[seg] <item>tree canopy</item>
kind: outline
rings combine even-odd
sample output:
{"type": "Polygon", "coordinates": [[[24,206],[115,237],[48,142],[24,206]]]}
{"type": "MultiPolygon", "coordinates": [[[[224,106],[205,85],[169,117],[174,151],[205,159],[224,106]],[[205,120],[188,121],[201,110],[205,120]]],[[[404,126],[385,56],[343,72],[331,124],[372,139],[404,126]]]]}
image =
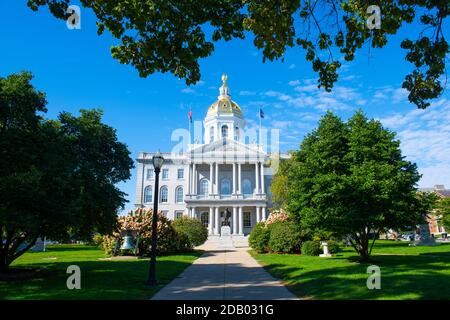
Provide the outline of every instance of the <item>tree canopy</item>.
{"type": "Polygon", "coordinates": [[[359,111],[346,122],[330,112],[323,116],[317,128],[305,137],[299,149],[287,163],[289,170],[284,170],[286,186],[279,190],[288,190],[287,194],[282,196],[286,199],[285,207],[303,228],[320,232],[331,232],[337,236],[349,236],[353,246],[363,260],[367,260],[371,252],[370,239],[376,239],[373,235],[389,229],[409,228],[422,222],[430,206],[426,206],[426,197],[417,193],[416,184],[420,178],[416,165],[404,159],[394,133],[384,129],[379,121],[367,119],[363,112],[359,111]]]}
{"type": "MultiPolygon", "coordinates": [[[[444,36],[443,26],[450,13],[450,6],[448,0],[403,0],[399,1],[385,0],[312,0],[308,1],[290,0],[207,0],[201,1],[167,0],[79,0],[84,7],[92,9],[96,16],[99,35],[107,30],[121,42],[111,48],[112,56],[121,63],[133,65],[142,77],[158,72],[169,72],[191,84],[200,80],[199,59],[209,56],[214,52],[214,43],[220,40],[242,39],[252,34],[255,48],[262,50],[263,61],[282,59],[288,49],[297,46],[305,51],[305,57],[319,77],[318,86],[330,92],[337,79],[342,60],[352,61],[358,51],[365,46],[369,48],[383,48],[388,42],[389,36],[396,34],[404,24],[417,22],[424,27],[419,34],[403,39],[400,45],[406,52],[405,59],[413,65],[413,71],[405,76],[402,87],[409,91],[408,100],[421,108],[428,107],[431,99],[440,96],[445,88],[444,79],[446,56],[450,48],[444,36]],[[381,28],[368,28],[368,22],[376,12],[372,9],[374,4],[380,8],[381,28]]],[[[71,13],[67,11],[70,0],[28,0],[28,6],[33,10],[47,5],[54,17],[68,19],[71,13]]]]}
{"type": "Polygon", "coordinates": [[[115,130],[101,122],[102,111],[96,110],[81,110],[81,114],[77,117],[65,112],[61,113],[57,120],[47,120],[43,117],[46,110],[45,94],[35,89],[30,82],[32,78],[31,73],[23,72],[0,79],[0,268],[0,272],[5,272],[10,263],[33,246],[39,237],[46,237],[57,240],[67,238],[68,234],[75,234],[80,239],[87,239],[94,231],[103,232],[110,232],[115,225],[117,212],[125,203],[124,193],[115,186],[118,182],[129,179],[133,163],[126,145],[118,141],[115,130]]]}
{"type": "Polygon", "coordinates": [[[441,215],[443,225],[445,226],[446,230],[450,230],[450,197],[444,197],[439,199],[436,203],[436,209],[438,214],[441,215]]]}

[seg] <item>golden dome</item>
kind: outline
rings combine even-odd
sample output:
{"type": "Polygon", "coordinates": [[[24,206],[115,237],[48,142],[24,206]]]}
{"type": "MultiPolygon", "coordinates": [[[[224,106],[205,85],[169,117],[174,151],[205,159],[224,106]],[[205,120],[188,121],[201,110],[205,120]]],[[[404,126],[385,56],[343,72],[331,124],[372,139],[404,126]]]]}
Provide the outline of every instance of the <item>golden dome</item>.
{"type": "Polygon", "coordinates": [[[243,116],[242,112],[238,104],[228,98],[222,98],[213,103],[209,108],[207,114],[207,116],[211,116],[223,114],[231,114],[238,117],[242,118],[243,116]]]}
{"type": "Polygon", "coordinates": [[[226,74],[223,74],[221,79],[223,83],[219,90],[219,95],[218,100],[211,105],[208,110],[207,116],[213,116],[223,114],[230,114],[242,118],[243,116],[242,112],[239,106],[236,102],[232,101],[229,93],[229,89],[226,82],[228,78],[226,74]]]}

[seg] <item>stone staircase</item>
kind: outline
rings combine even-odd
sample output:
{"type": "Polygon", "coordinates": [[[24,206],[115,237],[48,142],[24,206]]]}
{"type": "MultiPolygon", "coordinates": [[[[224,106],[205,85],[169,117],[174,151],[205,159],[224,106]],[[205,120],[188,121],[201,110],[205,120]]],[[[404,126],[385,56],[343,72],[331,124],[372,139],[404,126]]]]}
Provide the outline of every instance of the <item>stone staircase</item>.
{"type": "Polygon", "coordinates": [[[224,249],[243,248],[248,247],[248,236],[238,235],[221,236],[219,235],[209,235],[208,239],[204,245],[210,248],[217,249],[224,249]]]}

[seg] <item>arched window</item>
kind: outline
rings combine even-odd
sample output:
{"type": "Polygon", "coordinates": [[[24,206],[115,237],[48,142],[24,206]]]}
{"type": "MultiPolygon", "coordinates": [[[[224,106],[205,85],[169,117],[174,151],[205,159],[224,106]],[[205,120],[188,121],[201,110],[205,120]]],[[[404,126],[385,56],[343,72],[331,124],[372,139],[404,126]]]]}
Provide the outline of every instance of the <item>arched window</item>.
{"type": "Polygon", "coordinates": [[[210,128],[210,142],[213,142],[214,140],[214,128],[212,125],[210,128]]]}
{"type": "Polygon", "coordinates": [[[163,203],[167,203],[168,201],[168,188],[166,186],[162,186],[164,187],[161,187],[160,192],[161,196],[160,194],[160,202],[163,203]]]}
{"type": "Polygon", "coordinates": [[[222,136],[222,138],[226,138],[228,135],[228,127],[227,125],[223,125],[221,128],[222,136]]]}
{"type": "Polygon", "coordinates": [[[243,182],[243,194],[252,194],[252,188],[251,183],[249,179],[244,179],[243,182]]]}
{"type": "Polygon", "coordinates": [[[239,127],[235,127],[234,139],[235,141],[239,141],[239,127]]]}
{"type": "Polygon", "coordinates": [[[230,180],[227,179],[223,179],[221,182],[221,194],[226,195],[230,195],[231,193],[231,187],[230,180]]]}
{"type": "Polygon", "coordinates": [[[208,180],[204,179],[203,178],[200,182],[200,195],[207,196],[209,193],[208,189],[209,185],[209,184],[208,180]]]}
{"type": "Polygon", "coordinates": [[[148,186],[147,186],[144,191],[144,202],[147,203],[151,203],[152,201],[152,187],[148,186]]]}
{"type": "Polygon", "coordinates": [[[183,187],[180,186],[176,188],[175,193],[175,199],[176,203],[183,203],[184,199],[183,198],[183,187]]]}

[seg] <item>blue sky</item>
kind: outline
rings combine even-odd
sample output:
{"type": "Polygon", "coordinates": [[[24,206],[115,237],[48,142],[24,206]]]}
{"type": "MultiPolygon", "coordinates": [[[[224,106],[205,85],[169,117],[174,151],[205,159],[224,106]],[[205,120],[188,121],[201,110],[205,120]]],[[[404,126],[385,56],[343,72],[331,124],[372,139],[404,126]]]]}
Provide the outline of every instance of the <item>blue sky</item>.
{"type": "MultiPolygon", "coordinates": [[[[295,48],[288,50],[284,61],[262,63],[262,54],[253,46],[251,36],[244,40],[217,43],[213,56],[201,60],[201,83],[188,88],[185,83],[169,74],[154,74],[145,79],[140,77],[132,67],[121,64],[111,58],[110,49],[117,41],[106,32],[98,37],[93,13],[82,8],[81,19],[81,30],[68,30],[64,21],[53,18],[45,7],[34,13],[26,5],[26,0],[2,0],[0,4],[0,77],[23,70],[30,70],[35,76],[33,83],[38,89],[47,93],[49,118],[54,118],[63,110],[76,114],[80,108],[103,108],[105,122],[117,129],[119,139],[127,144],[135,159],[139,151],[170,151],[175,143],[170,141],[172,130],[187,127],[187,111],[192,108],[194,120],[202,120],[210,104],[215,101],[221,84],[220,75],[225,72],[229,77],[228,82],[232,97],[242,108],[249,126],[253,126],[258,122],[257,113],[260,106],[265,112],[264,127],[281,129],[281,151],[297,148],[304,135],[316,126],[318,119],[329,108],[346,119],[358,108],[364,109],[368,116],[380,119],[386,127],[396,131],[402,142],[402,150],[409,160],[416,162],[423,177],[419,186],[431,186],[435,184],[445,184],[450,188],[450,98],[449,89],[426,110],[420,110],[408,103],[405,92],[401,88],[402,79],[413,67],[404,60],[404,51],[399,48],[400,40],[408,35],[414,39],[419,29],[417,25],[404,27],[398,35],[391,38],[388,46],[380,50],[364,49],[358,53],[356,60],[344,66],[335,89],[330,95],[315,87],[316,77],[300,49],[295,48]]],[[[119,185],[128,195],[127,210],[134,204],[135,170],[132,179],[119,185]]],[[[448,36],[450,27],[447,20],[443,30],[448,36]]]]}

